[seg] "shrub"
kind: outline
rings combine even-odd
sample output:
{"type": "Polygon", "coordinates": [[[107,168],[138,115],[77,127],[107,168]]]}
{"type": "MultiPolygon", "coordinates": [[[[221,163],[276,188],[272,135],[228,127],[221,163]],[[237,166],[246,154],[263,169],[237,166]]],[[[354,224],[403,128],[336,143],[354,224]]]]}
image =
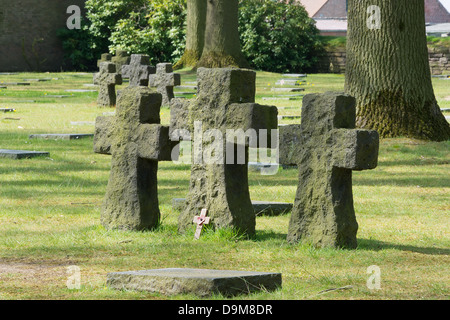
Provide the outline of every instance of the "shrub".
{"type": "Polygon", "coordinates": [[[130,12],[127,18],[118,20],[115,29],[112,33],[110,39],[110,51],[117,49],[127,50],[130,53],[140,53],[149,55],[152,63],[163,62],[175,62],[183,55],[185,44],[186,0],[147,0],[145,6],[138,11],[130,12]]]}
{"type": "Polygon", "coordinates": [[[304,7],[291,0],[286,3],[269,0],[241,0],[239,14],[239,30],[243,52],[245,56],[255,69],[276,72],[306,72],[312,69],[317,61],[317,53],[320,49],[319,31],[315,26],[314,20],[310,18],[304,7]]]}

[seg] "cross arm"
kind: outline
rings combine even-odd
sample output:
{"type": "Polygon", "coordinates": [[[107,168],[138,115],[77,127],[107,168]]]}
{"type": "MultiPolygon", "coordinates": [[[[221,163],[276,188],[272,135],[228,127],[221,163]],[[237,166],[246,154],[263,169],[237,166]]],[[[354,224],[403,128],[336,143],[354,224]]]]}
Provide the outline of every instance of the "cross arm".
{"type": "Polygon", "coordinates": [[[375,131],[370,130],[336,129],[332,131],[331,137],[333,141],[332,151],[333,155],[333,165],[336,167],[358,171],[372,169],[376,168],[378,163],[379,139],[379,134],[375,131]]]}
{"type": "Polygon", "coordinates": [[[260,130],[267,130],[267,145],[264,147],[278,147],[276,146],[271,146],[271,130],[275,130],[278,129],[278,109],[274,106],[269,106],[252,103],[236,103],[228,106],[226,112],[226,120],[225,129],[231,129],[236,130],[241,129],[245,132],[250,129],[255,130],[258,138],[258,146],[260,142],[259,139],[261,133],[260,130]]]}
{"type": "Polygon", "coordinates": [[[302,139],[301,132],[301,124],[294,124],[292,125],[281,126],[279,129],[279,163],[283,165],[297,165],[299,161],[299,157],[301,150],[303,144],[301,140],[302,139]]]}
{"type": "Polygon", "coordinates": [[[114,117],[112,116],[101,116],[96,118],[94,140],[93,139],[94,151],[95,153],[111,155],[112,135],[113,137],[114,117]]]}
{"type": "Polygon", "coordinates": [[[158,161],[171,161],[171,155],[174,143],[170,141],[169,136],[169,127],[156,124],[141,124],[138,128],[135,135],[134,134],[133,140],[137,143],[138,147],[138,151],[139,157],[151,160],[158,161]]]}
{"type": "Polygon", "coordinates": [[[191,140],[191,135],[189,131],[189,107],[190,101],[186,100],[178,99],[173,99],[170,103],[170,114],[171,114],[169,135],[170,133],[170,139],[174,141],[186,140],[191,140]]]}

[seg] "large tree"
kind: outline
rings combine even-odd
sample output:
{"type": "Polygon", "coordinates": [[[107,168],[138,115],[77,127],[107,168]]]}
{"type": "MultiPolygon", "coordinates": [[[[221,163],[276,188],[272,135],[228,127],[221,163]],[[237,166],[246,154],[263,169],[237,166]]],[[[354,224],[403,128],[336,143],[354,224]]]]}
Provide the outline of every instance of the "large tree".
{"type": "Polygon", "coordinates": [[[376,130],[384,137],[404,136],[428,140],[441,141],[450,139],[450,128],[437,103],[432,86],[427,47],[425,25],[424,0],[349,0],[348,4],[349,10],[346,79],[346,92],[357,99],[357,126],[376,130]]]}
{"type": "Polygon", "coordinates": [[[196,67],[202,67],[217,68],[233,66],[240,67],[248,67],[247,61],[242,53],[238,29],[238,12],[239,0],[207,0],[207,5],[206,26],[204,47],[201,58],[196,67]]]}
{"type": "Polygon", "coordinates": [[[182,57],[175,66],[176,69],[187,67],[195,67],[201,56],[203,51],[205,39],[207,0],[187,0],[186,36],[186,46],[185,51],[182,57]]]}

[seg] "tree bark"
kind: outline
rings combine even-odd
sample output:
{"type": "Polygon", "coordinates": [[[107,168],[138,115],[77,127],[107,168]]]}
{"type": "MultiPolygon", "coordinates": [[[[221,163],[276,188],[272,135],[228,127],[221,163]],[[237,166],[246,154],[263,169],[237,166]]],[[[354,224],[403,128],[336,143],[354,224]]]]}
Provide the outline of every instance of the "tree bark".
{"type": "Polygon", "coordinates": [[[175,64],[174,69],[179,69],[187,67],[195,67],[202,54],[205,40],[206,14],[207,4],[207,0],[187,0],[186,37],[186,46],[185,51],[181,59],[175,64]]]}
{"type": "Polygon", "coordinates": [[[248,67],[249,65],[243,55],[241,49],[238,27],[238,0],[207,0],[207,11],[205,41],[201,58],[196,67],[218,68],[229,67],[248,67]]]}
{"type": "Polygon", "coordinates": [[[436,141],[450,140],[450,126],[440,110],[433,91],[426,38],[424,0],[349,0],[346,80],[345,91],[357,99],[357,126],[364,128],[377,130],[382,137],[397,137],[401,136],[436,141]]]}

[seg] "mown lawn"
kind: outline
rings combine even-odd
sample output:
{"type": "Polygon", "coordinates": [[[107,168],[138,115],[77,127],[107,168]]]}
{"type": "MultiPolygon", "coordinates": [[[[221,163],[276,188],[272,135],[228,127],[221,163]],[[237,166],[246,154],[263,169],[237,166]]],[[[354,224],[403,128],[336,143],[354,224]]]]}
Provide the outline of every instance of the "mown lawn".
{"type": "MultiPolygon", "coordinates": [[[[92,74],[70,73],[0,75],[0,84],[34,78],[50,78],[45,82],[32,82],[31,86],[0,89],[0,108],[16,108],[15,113],[0,113],[0,149],[48,151],[51,157],[17,161],[0,158],[0,299],[197,299],[192,296],[167,297],[146,293],[109,290],[106,286],[106,276],[108,272],[174,267],[249,270],[281,272],[283,276],[282,290],[235,297],[241,299],[448,299],[450,279],[450,240],[449,236],[450,190],[450,142],[434,143],[403,138],[382,140],[378,168],[371,171],[355,172],[353,178],[355,208],[359,225],[357,250],[316,249],[303,244],[291,245],[285,241],[290,214],[276,217],[257,217],[257,236],[251,240],[239,238],[230,230],[206,231],[199,241],[193,241],[193,230],[187,235],[177,234],[177,211],[172,210],[172,199],[186,197],[189,183],[189,166],[165,162],[160,164],[158,184],[162,223],[154,232],[106,231],[99,223],[100,212],[109,174],[110,157],[92,153],[92,139],[72,141],[30,140],[28,135],[39,133],[94,133],[93,124],[79,126],[71,123],[79,121],[93,122],[97,116],[113,110],[96,108],[96,92],[66,92],[71,89],[93,89],[84,85],[92,82],[92,74]],[[67,267],[77,265],[81,271],[81,289],[67,289],[67,267]],[[373,265],[379,266],[381,271],[381,290],[369,290],[367,268],[373,265]],[[63,98],[53,98],[52,95],[69,95],[63,98]],[[341,288],[334,291],[323,290],[341,288]]],[[[293,202],[297,185],[297,169],[281,169],[275,176],[264,176],[251,172],[249,178],[252,200],[293,202]]],[[[262,100],[264,96],[276,95],[270,91],[281,75],[259,72],[257,79],[257,103],[278,105],[280,115],[300,115],[301,100],[262,100]]],[[[338,75],[309,75],[304,86],[305,93],[322,92],[332,90],[343,91],[344,76],[338,75]]],[[[446,80],[433,79],[436,95],[442,108],[450,108],[450,90],[446,80]]],[[[169,124],[170,110],[164,107],[161,113],[163,123],[169,124]]],[[[195,81],[195,74],[183,74],[182,83],[195,81]]],[[[297,123],[301,120],[288,120],[280,123],[297,123]]],[[[219,295],[212,299],[225,299],[219,295]]]]}

